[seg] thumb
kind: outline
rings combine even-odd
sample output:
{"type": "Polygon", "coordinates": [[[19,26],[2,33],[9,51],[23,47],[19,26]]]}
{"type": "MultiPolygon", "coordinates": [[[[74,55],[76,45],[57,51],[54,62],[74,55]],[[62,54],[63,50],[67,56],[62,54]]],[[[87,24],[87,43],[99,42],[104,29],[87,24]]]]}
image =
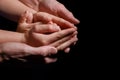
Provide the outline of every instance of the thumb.
{"type": "Polygon", "coordinates": [[[22,14],[19,20],[19,23],[32,23],[33,17],[32,13],[28,11],[24,11],[26,12],[22,14]]]}
{"type": "Polygon", "coordinates": [[[72,11],[71,13],[68,9],[67,10],[65,6],[61,6],[58,10],[58,12],[57,12],[59,17],[65,18],[64,19],[69,21],[70,22],[74,24],[77,24],[81,22],[77,19],[76,19],[72,13],[72,11]]]}

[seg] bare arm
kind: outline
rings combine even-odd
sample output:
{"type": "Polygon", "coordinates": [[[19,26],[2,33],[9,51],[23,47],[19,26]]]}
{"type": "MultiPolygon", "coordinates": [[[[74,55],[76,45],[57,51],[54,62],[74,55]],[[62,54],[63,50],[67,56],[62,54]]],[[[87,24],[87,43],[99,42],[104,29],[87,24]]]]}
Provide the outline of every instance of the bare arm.
{"type": "Polygon", "coordinates": [[[16,32],[7,31],[3,30],[0,30],[0,43],[7,42],[23,42],[24,36],[24,34],[16,32]]]}
{"type": "Polygon", "coordinates": [[[1,15],[9,19],[14,21],[18,21],[18,19],[22,13],[26,12],[24,11],[29,11],[33,13],[36,13],[36,11],[28,7],[23,4],[18,0],[0,0],[0,15],[1,15]]]}

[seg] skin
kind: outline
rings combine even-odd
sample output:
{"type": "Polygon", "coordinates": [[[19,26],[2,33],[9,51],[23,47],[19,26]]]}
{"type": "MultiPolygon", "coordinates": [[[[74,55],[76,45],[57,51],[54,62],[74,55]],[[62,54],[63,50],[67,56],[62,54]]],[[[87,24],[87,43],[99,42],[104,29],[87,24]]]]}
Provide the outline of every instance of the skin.
{"type": "Polygon", "coordinates": [[[23,4],[18,0],[11,0],[13,1],[5,0],[0,0],[0,11],[1,13],[0,14],[12,20],[18,21],[18,19],[22,13],[23,13],[27,10],[33,13],[34,14],[33,19],[34,17],[33,22],[37,21],[36,22],[42,21],[43,23],[46,22],[47,23],[51,21],[55,23],[62,28],[69,28],[74,27],[75,29],[75,26],[71,23],[61,18],[57,17],[53,15],[47,14],[49,13],[40,12],[38,13],[34,10],[28,7],[23,4]],[[7,4],[4,4],[5,3],[7,4]],[[49,17],[46,17],[47,16],[49,17]]]}
{"type": "MultiPolygon", "coordinates": [[[[24,47],[25,45],[25,43],[23,47],[22,45],[17,43],[17,42],[26,43],[32,46],[35,46],[35,48],[31,48],[27,46],[28,52],[29,50],[32,52],[34,51],[31,51],[32,50],[37,51],[33,49],[35,49],[36,48],[42,50],[44,49],[44,48],[37,48],[40,46],[44,46],[47,45],[52,46],[58,48],[55,50],[63,50],[69,46],[74,42],[78,40],[74,38],[71,38],[78,33],[74,32],[77,31],[73,28],[67,29],[60,31],[55,32],[51,34],[40,34],[41,31],[43,31],[43,28],[45,32],[49,30],[47,28],[49,27],[44,28],[37,26],[32,28],[28,31],[26,31],[26,34],[14,32],[8,31],[0,30],[0,40],[2,52],[0,53],[7,53],[8,56],[8,52],[10,52],[9,55],[10,56],[13,58],[13,57],[16,58],[22,57],[27,55],[28,56],[26,53],[24,53],[27,52],[24,49],[27,49],[24,47]],[[11,42],[16,42],[16,44],[14,43],[11,42]],[[20,46],[18,47],[15,46],[20,46]],[[20,51],[25,51],[23,52],[20,51]],[[20,54],[22,53],[23,55],[20,54]],[[20,47],[21,45],[22,47],[20,47]],[[2,36],[3,35],[5,36],[2,36]],[[68,36],[69,35],[71,36],[68,36]],[[9,42],[11,43],[8,43],[9,42]],[[39,43],[41,44],[38,44],[39,43]]],[[[46,51],[46,53],[41,51],[42,52],[38,55],[40,55],[44,56],[45,63],[49,63],[54,62],[58,59],[56,58],[50,58],[49,56],[45,57],[48,53],[48,55],[52,52],[47,53],[46,51]]],[[[49,50],[50,49],[46,48],[45,49],[47,49],[49,52],[49,50]]],[[[31,54],[30,52],[29,54],[31,54]]]]}
{"type": "Polygon", "coordinates": [[[49,23],[51,19],[54,23],[55,23],[60,26],[63,26],[67,28],[71,27],[75,27],[73,24],[66,20],[62,18],[58,17],[54,16],[56,15],[49,14],[45,12],[38,12],[35,10],[25,5],[21,2],[18,0],[11,0],[13,1],[7,0],[0,0],[0,15],[1,15],[11,20],[18,22],[19,19],[21,15],[22,14],[26,11],[28,11],[32,13],[32,14],[36,14],[34,16],[34,22],[37,21],[42,21],[42,23],[47,22],[48,22],[49,19],[49,23]],[[7,4],[4,4],[5,3],[7,4]]]}
{"type": "MultiPolygon", "coordinates": [[[[3,51],[0,53],[4,53],[2,52],[6,53],[10,51],[9,50],[14,50],[10,52],[15,54],[16,52],[17,51],[18,51],[17,55],[19,53],[25,53],[23,52],[18,52],[21,50],[21,51],[25,51],[21,49],[25,49],[24,47],[20,47],[21,46],[19,45],[14,46],[16,45],[15,44],[12,46],[11,42],[15,42],[19,43],[18,42],[22,43],[26,43],[30,45],[34,45],[36,46],[38,44],[37,42],[36,45],[35,45],[34,41],[35,42],[37,39],[39,43],[39,39],[40,40],[42,40],[38,37],[42,36],[38,33],[34,32],[30,33],[32,32],[29,33],[33,34],[31,37],[31,35],[27,38],[26,39],[27,41],[24,40],[25,38],[23,35],[25,34],[15,32],[0,30],[0,36],[1,34],[0,38],[0,42],[3,46],[0,48],[3,50],[0,50],[1,51],[3,51]],[[9,42],[11,43],[9,45],[8,43],[8,47],[7,46],[4,46],[7,44],[2,44],[5,43],[6,43],[9,42]],[[18,47],[15,46],[20,46],[18,47]],[[10,47],[12,48],[8,48],[9,47],[10,47]],[[10,49],[13,48],[15,49],[10,49]],[[6,52],[7,49],[8,51],[6,52]],[[24,39],[22,38],[24,37],[24,39]],[[31,42],[32,40],[33,42],[31,42]]],[[[50,37],[46,37],[45,41],[46,40],[48,39],[46,38],[50,39],[51,42],[54,42],[50,44],[46,43],[41,44],[44,45],[42,44],[52,46],[57,48],[57,50],[63,50],[67,47],[71,45],[73,42],[77,41],[77,39],[73,38],[70,39],[71,36],[67,37],[69,36],[63,38],[59,40],[58,39],[66,35],[73,33],[75,30],[73,29],[68,29],[55,33],[51,34],[50,37]],[[60,35],[56,37],[53,35],[57,35],[60,34],[60,35]],[[71,40],[68,40],[69,39],[71,40]]],[[[56,58],[49,58],[49,56],[48,56],[44,58],[46,63],[49,63],[54,62],[58,59],[56,58]]],[[[31,48],[26,48],[30,50],[27,51],[32,50],[34,49],[31,48]]],[[[47,35],[42,35],[44,39],[44,37],[47,35]]],[[[22,55],[20,54],[18,55],[21,55],[17,57],[19,57],[22,55]]],[[[48,50],[50,49],[44,48],[48,50]]],[[[49,54],[51,53],[47,53],[45,54],[49,54]]],[[[76,34],[75,32],[73,35],[76,34]]],[[[46,55],[41,54],[44,56],[46,55]]],[[[41,50],[43,50],[42,48],[41,50]]]]}
{"type": "MultiPolygon", "coordinates": [[[[19,42],[28,44],[32,46],[39,47],[37,46],[49,45],[54,43],[55,45],[53,46],[57,46],[61,44],[61,43],[65,43],[65,42],[70,40],[74,37],[73,36],[77,34],[76,30],[73,28],[67,29],[60,31],[50,34],[41,34],[37,31],[35,31],[39,29],[38,28],[40,28],[41,27],[37,27],[37,29],[34,28],[30,28],[32,29],[30,30],[25,33],[21,33],[9,31],[0,30],[0,43],[7,42],[19,42]]],[[[77,41],[77,38],[74,38],[71,43],[71,44],[75,41],[77,41]]]]}
{"type": "Polygon", "coordinates": [[[22,14],[26,11],[28,10],[29,11],[33,13],[36,13],[36,11],[24,5],[24,4],[17,0],[10,0],[12,1],[8,0],[0,0],[0,15],[5,17],[6,18],[16,22],[18,22],[19,19],[21,15],[22,14]]]}
{"type": "MultiPolygon", "coordinates": [[[[75,28],[68,29],[61,31],[60,30],[59,26],[55,25],[57,24],[51,24],[50,22],[50,24],[46,26],[47,25],[41,25],[44,27],[37,26],[39,22],[35,24],[37,25],[36,26],[30,29],[28,33],[27,31],[25,32],[30,34],[28,35],[27,33],[27,37],[23,36],[26,35],[26,34],[14,32],[8,31],[0,30],[0,53],[6,53],[6,55],[10,57],[19,59],[19,57],[22,57],[32,55],[40,55],[44,57],[44,59],[45,63],[49,63],[54,62],[58,59],[56,58],[50,58],[49,55],[53,53],[53,54],[56,53],[56,50],[62,50],[71,45],[71,43],[72,43],[78,39],[75,40],[75,38],[73,39],[71,39],[70,38],[76,34],[78,33],[75,32],[75,28]],[[48,45],[50,46],[45,47],[32,47],[33,45],[31,46],[27,45],[27,44],[31,44],[31,43],[35,42],[34,40],[38,39],[39,40],[37,41],[42,40],[38,38],[40,36],[40,32],[45,33],[51,32],[53,29],[54,33],[56,30],[57,32],[49,35],[51,36],[47,38],[44,40],[49,40],[45,42],[49,42],[50,43],[46,43],[41,41],[43,44],[38,46],[48,45]],[[68,37],[68,36],[63,38],[63,36],[65,36],[69,34],[73,34],[73,35],[68,37]],[[33,41],[33,42],[29,41],[30,40],[33,39],[33,41]],[[69,39],[71,40],[68,41],[68,38],[69,39]],[[22,44],[24,43],[28,43],[26,44],[22,44]],[[35,54],[31,54],[33,53],[35,52],[35,54]],[[36,52],[40,51],[39,52],[39,53],[36,52]],[[6,36],[1,36],[4,35],[6,36]],[[60,36],[55,36],[58,35],[60,36]],[[15,47],[18,46],[20,47],[15,47]],[[52,47],[51,46],[55,46],[53,47],[52,47]],[[53,48],[55,47],[56,47],[57,48],[53,48]],[[42,51],[44,50],[45,52],[42,51]],[[35,36],[36,38],[34,38],[35,36]],[[34,35],[31,35],[32,34],[34,35]],[[62,40],[59,40],[60,39],[62,40]]],[[[22,17],[19,23],[19,24],[23,25],[21,24],[27,24],[27,19],[23,17],[22,17]]],[[[44,38],[45,35],[42,34],[43,38],[44,38]]],[[[7,59],[9,59],[6,56],[4,57],[7,59]]],[[[0,58],[1,60],[3,59],[1,58],[0,58]]]]}
{"type": "Polygon", "coordinates": [[[21,15],[22,14],[26,11],[30,11],[33,15],[34,13],[32,22],[40,22],[41,21],[43,23],[47,23],[51,22],[55,23],[59,26],[60,26],[61,29],[72,28],[76,28],[73,24],[63,19],[47,13],[43,12],[38,12],[28,7],[23,4],[18,0],[11,0],[13,1],[5,0],[0,0],[0,14],[5,17],[15,21],[18,21],[18,19],[21,15]],[[5,3],[7,4],[4,4],[5,3]]]}
{"type": "MultiPolygon", "coordinates": [[[[74,39],[69,36],[66,37],[66,35],[68,35],[69,32],[69,35],[73,34],[72,35],[72,37],[77,34],[76,29],[73,30],[73,27],[75,27],[74,25],[67,21],[61,18],[55,17],[57,16],[50,15],[50,16],[51,17],[47,17],[45,16],[49,16],[49,15],[48,13],[42,13],[44,12],[39,13],[35,13],[37,12],[33,10],[34,9],[29,8],[17,1],[16,3],[15,0],[10,1],[8,0],[1,0],[0,3],[0,12],[1,12],[0,14],[7,17],[8,18],[12,20],[17,21],[20,15],[27,10],[32,12],[34,14],[33,18],[34,16],[33,22],[37,22],[41,21],[47,23],[49,23],[51,21],[58,24],[60,26],[62,26],[61,29],[72,28],[71,30],[69,29],[70,30],[65,30],[62,32],[61,31],[57,33],[51,35],[49,36],[56,35],[61,35],[54,38],[56,39],[50,39],[51,42],[48,42],[46,39],[46,42],[44,42],[40,41],[44,44],[41,45],[45,44],[50,45],[57,47],[58,50],[61,50],[67,46],[76,41],[77,41],[77,38],[74,38],[74,39]],[[67,40],[68,40],[69,37],[69,39],[71,41],[67,41],[65,44],[64,42],[67,40]],[[59,44],[62,43],[64,44],[60,45],[58,48],[58,44],[59,44]],[[4,4],[3,6],[3,2],[4,3],[8,4],[7,5],[7,6],[4,4]],[[67,32],[67,34],[65,34],[65,35],[63,34],[61,33],[64,33],[67,32]],[[53,42],[56,41],[56,42],[51,44],[49,43],[53,42]],[[60,38],[61,38],[60,42],[58,39],[60,38]],[[62,39],[61,37],[59,36],[62,36],[62,39]],[[42,21],[41,19],[42,17],[42,21]],[[64,38],[63,36],[63,35],[64,35],[64,38]],[[22,7],[19,7],[20,6],[22,7]]],[[[11,32],[7,32],[9,33],[7,34],[5,30],[5,34],[7,36],[10,36],[4,39],[4,37],[0,37],[1,38],[1,42],[0,40],[1,44],[3,42],[10,42],[8,41],[13,42],[11,41],[26,43],[30,45],[32,45],[32,44],[31,43],[33,42],[29,42],[28,39],[31,39],[29,38],[33,37],[33,41],[34,43],[34,39],[39,41],[38,37],[40,37],[40,33],[39,35],[37,34],[41,32],[39,32],[35,31],[40,29],[36,27],[37,28],[31,28],[29,32],[27,32],[24,34],[17,33],[11,32]],[[12,35],[12,33],[14,37],[9,37],[11,36],[7,35],[10,34],[12,35]],[[34,35],[29,35],[32,34],[34,35]],[[27,34],[27,38],[26,36],[27,34]]],[[[44,59],[49,61],[48,62],[52,59],[48,58],[46,58],[44,59]]],[[[33,45],[33,46],[37,46],[35,45],[33,45]]],[[[2,31],[3,32],[4,34],[4,31],[2,31]]],[[[44,34],[43,37],[45,36],[44,34]]]]}
{"type": "MultiPolygon", "coordinates": [[[[20,32],[24,32],[28,31],[28,33],[31,28],[33,32],[34,31],[39,35],[41,35],[39,37],[40,39],[36,41],[35,40],[36,44],[34,43],[29,45],[36,46],[47,45],[52,43],[54,43],[50,41],[53,39],[54,39],[62,33],[58,34],[55,34],[52,38],[51,40],[51,35],[53,35],[55,31],[57,33],[59,31],[61,31],[60,27],[56,24],[52,22],[48,22],[48,24],[43,24],[40,22],[32,23],[31,25],[31,23],[33,16],[30,12],[26,11],[24,15],[22,15],[21,20],[20,18],[19,23],[17,31],[20,32]],[[37,43],[39,40],[39,44],[37,43]]],[[[77,38],[76,36],[75,38],[75,34],[77,34],[77,32],[73,33],[71,33],[70,36],[67,37],[67,35],[65,39],[59,40],[57,41],[56,39],[57,44],[59,41],[59,43],[63,43],[63,41],[65,41],[66,39],[66,41],[71,39],[73,37],[75,41],[77,38]],[[71,35],[72,34],[74,35],[71,35]]],[[[68,53],[70,49],[65,49],[65,52],[68,53]]],[[[75,28],[74,28],[75,30],[77,29],[75,28]]],[[[54,42],[56,41],[54,40],[53,40],[54,42]]],[[[57,45],[56,43],[55,47],[57,45]]],[[[35,38],[31,39],[32,40],[35,38]]]]}
{"type": "Polygon", "coordinates": [[[71,12],[62,4],[56,0],[18,0],[20,1],[29,7],[37,11],[45,12],[55,15],[64,19],[74,24],[78,24],[80,21],[73,16],[72,12],[71,12]]]}
{"type": "Polygon", "coordinates": [[[1,43],[0,46],[0,55],[1,53],[0,58],[0,62],[2,62],[5,58],[5,60],[9,60],[10,58],[14,58],[19,60],[26,61],[26,59],[24,57],[31,55],[37,55],[38,57],[38,55],[43,57],[43,58],[46,64],[47,63],[51,63],[56,61],[56,59],[49,58],[48,56],[57,54],[57,49],[53,47],[49,46],[35,47],[33,47],[23,43],[13,42],[8,42],[4,43],[1,43]],[[46,59],[47,57],[47,61],[46,59]]]}

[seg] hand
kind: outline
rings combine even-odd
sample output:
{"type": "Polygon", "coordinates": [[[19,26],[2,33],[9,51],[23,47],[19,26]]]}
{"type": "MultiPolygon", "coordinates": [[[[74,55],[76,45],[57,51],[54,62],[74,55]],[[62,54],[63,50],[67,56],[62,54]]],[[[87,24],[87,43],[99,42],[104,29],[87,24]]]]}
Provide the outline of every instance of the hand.
{"type": "Polygon", "coordinates": [[[39,11],[46,12],[57,16],[69,21],[74,24],[78,24],[79,22],[79,20],[75,18],[71,12],[66,8],[65,7],[65,6],[56,0],[19,0],[29,7],[33,8],[34,10],[39,11]]]}
{"type": "Polygon", "coordinates": [[[75,28],[76,30],[76,27],[74,25],[63,19],[49,14],[44,12],[40,12],[33,14],[30,12],[26,11],[25,13],[21,15],[21,17],[19,21],[19,25],[17,31],[21,31],[20,32],[22,31],[23,32],[31,28],[30,24],[29,26],[28,24],[32,23],[34,20],[34,23],[39,22],[41,24],[45,24],[54,23],[58,25],[61,29],[71,28],[75,28]]]}
{"type": "MultiPolygon", "coordinates": [[[[31,32],[28,30],[33,29],[30,31],[33,31],[34,33],[39,35],[40,36],[36,36],[36,37],[40,37],[36,39],[38,40],[36,41],[35,34],[34,36],[30,34],[29,34],[29,38],[33,38],[32,39],[28,39],[29,43],[33,46],[34,45],[35,46],[39,46],[54,43],[50,41],[53,39],[55,39],[56,39],[59,34],[64,34],[62,32],[60,33],[55,34],[55,35],[51,40],[50,36],[50,35],[51,34],[48,35],[48,32],[49,33],[53,33],[54,32],[62,30],[56,25],[58,24],[51,23],[47,24],[43,24],[39,22],[35,23],[31,23],[32,18],[31,15],[33,14],[28,14],[28,12],[26,12],[23,16],[22,14],[21,20],[20,18],[19,25],[17,31],[22,32],[27,32],[27,33],[31,32]],[[30,42],[29,40],[34,40],[30,42]],[[47,36],[46,37],[45,34],[46,36],[46,32],[47,34],[47,36]],[[48,36],[49,36],[49,37],[48,38],[47,37],[48,36]],[[39,40],[39,44],[38,42],[39,40]]],[[[77,37],[73,37],[75,38],[71,40],[70,38],[74,35],[70,35],[72,36],[69,36],[64,39],[62,39],[62,36],[61,38],[62,40],[56,41],[57,42],[52,45],[52,46],[56,47],[60,45],[60,42],[62,45],[63,42],[68,41],[67,43],[69,43],[67,44],[65,44],[64,43],[64,49],[63,46],[58,49],[62,50],[65,49],[65,51],[65,52],[69,52],[70,48],[66,49],[65,48],[66,48],[65,45],[66,46],[70,47],[67,45],[74,42],[72,41],[74,41],[78,38],[77,37]]],[[[78,32],[73,33],[75,34],[78,32]]]]}
{"type": "Polygon", "coordinates": [[[37,46],[51,45],[55,47],[59,47],[58,50],[65,50],[66,53],[70,52],[69,51],[69,49],[65,49],[68,47],[73,44],[73,43],[77,41],[77,37],[73,37],[77,35],[77,31],[73,28],[67,29],[61,31],[59,27],[56,26],[58,25],[50,24],[44,25],[46,24],[41,25],[39,22],[31,26],[30,24],[31,28],[28,27],[29,29],[25,31],[25,40],[24,42],[32,46],[34,46],[39,47],[37,46]],[[55,33],[52,33],[53,32],[55,33]]]}
{"type": "Polygon", "coordinates": [[[38,12],[34,14],[33,17],[34,22],[40,22],[38,21],[45,23],[45,24],[51,22],[55,23],[59,26],[60,26],[61,29],[72,28],[77,28],[74,26],[75,25],[63,19],[53,15],[43,12],[38,12]]]}
{"type": "MultiPolygon", "coordinates": [[[[56,47],[65,42],[69,40],[71,40],[71,38],[73,38],[76,34],[77,36],[77,31],[73,28],[66,29],[56,32],[49,34],[47,34],[39,33],[43,31],[43,29],[47,29],[45,28],[41,29],[41,27],[37,26],[33,27],[29,30],[30,31],[25,32],[25,40],[24,38],[25,43],[26,43],[32,46],[39,47],[37,46],[42,46],[49,45],[54,43],[55,48],[56,47]]],[[[76,41],[76,37],[74,40],[76,41]]]]}
{"type": "MultiPolygon", "coordinates": [[[[4,43],[0,44],[0,53],[2,56],[3,58],[4,56],[4,59],[14,58],[24,60],[22,58],[26,56],[33,55],[37,55],[42,56],[45,61],[45,63],[49,63],[54,62],[58,59],[56,58],[50,58],[47,56],[53,55],[57,53],[57,49],[53,47],[49,46],[36,47],[32,47],[28,45],[22,43],[12,42],[6,42],[8,43],[4,43]]],[[[0,59],[1,60],[2,60],[1,56],[0,59]]]]}

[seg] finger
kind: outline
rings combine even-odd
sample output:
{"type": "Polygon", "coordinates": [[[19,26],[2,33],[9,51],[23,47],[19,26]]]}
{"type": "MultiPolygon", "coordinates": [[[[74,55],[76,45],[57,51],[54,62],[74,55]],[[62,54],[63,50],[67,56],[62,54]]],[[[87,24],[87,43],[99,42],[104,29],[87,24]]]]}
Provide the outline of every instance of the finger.
{"type": "Polygon", "coordinates": [[[46,64],[52,63],[57,61],[57,58],[53,58],[45,57],[44,60],[46,64]]]}
{"type": "Polygon", "coordinates": [[[73,34],[73,32],[77,31],[73,28],[69,28],[71,29],[67,29],[57,32],[53,33],[47,36],[47,38],[50,40],[47,42],[52,43],[56,41],[61,39],[62,38],[71,34],[73,34]]]}
{"type": "Polygon", "coordinates": [[[76,43],[75,41],[73,45],[76,45],[77,41],[76,43]]]}
{"type": "MultiPolygon", "coordinates": [[[[75,42],[74,41],[73,46],[76,45],[77,42],[75,42]]],[[[77,35],[74,36],[77,38],[77,35]]]]}
{"type": "Polygon", "coordinates": [[[73,38],[66,42],[57,47],[58,50],[63,50],[70,46],[79,39],[75,38],[74,36],[73,38]]]}
{"type": "Polygon", "coordinates": [[[62,28],[60,29],[72,28],[76,28],[76,26],[73,26],[75,25],[61,18],[56,17],[52,19],[53,22],[57,24],[62,28]]]}
{"type": "Polygon", "coordinates": [[[34,23],[33,31],[37,33],[50,33],[58,31],[60,31],[60,27],[54,24],[46,24],[36,23],[35,25],[34,23]]]}
{"type": "Polygon", "coordinates": [[[57,47],[65,42],[69,40],[78,33],[77,32],[76,30],[74,33],[63,38],[51,44],[51,46],[57,47]]]}
{"type": "Polygon", "coordinates": [[[34,22],[41,21],[45,23],[47,23],[51,21],[57,24],[62,28],[64,29],[67,28],[76,28],[73,24],[61,18],[57,17],[53,15],[51,15],[47,13],[41,12],[34,14],[34,22]]]}
{"type": "Polygon", "coordinates": [[[71,23],[76,24],[80,23],[80,21],[74,17],[72,13],[67,9],[66,9],[64,5],[60,5],[60,6],[57,13],[60,17],[65,19],[66,20],[70,21],[71,23]]]}
{"type": "Polygon", "coordinates": [[[69,47],[64,50],[65,53],[69,53],[70,52],[70,48],[69,47]]]}
{"type": "Polygon", "coordinates": [[[32,49],[32,50],[31,54],[34,55],[49,56],[50,56],[57,53],[57,49],[53,47],[49,46],[42,46],[44,47],[40,47],[32,49]]]}

